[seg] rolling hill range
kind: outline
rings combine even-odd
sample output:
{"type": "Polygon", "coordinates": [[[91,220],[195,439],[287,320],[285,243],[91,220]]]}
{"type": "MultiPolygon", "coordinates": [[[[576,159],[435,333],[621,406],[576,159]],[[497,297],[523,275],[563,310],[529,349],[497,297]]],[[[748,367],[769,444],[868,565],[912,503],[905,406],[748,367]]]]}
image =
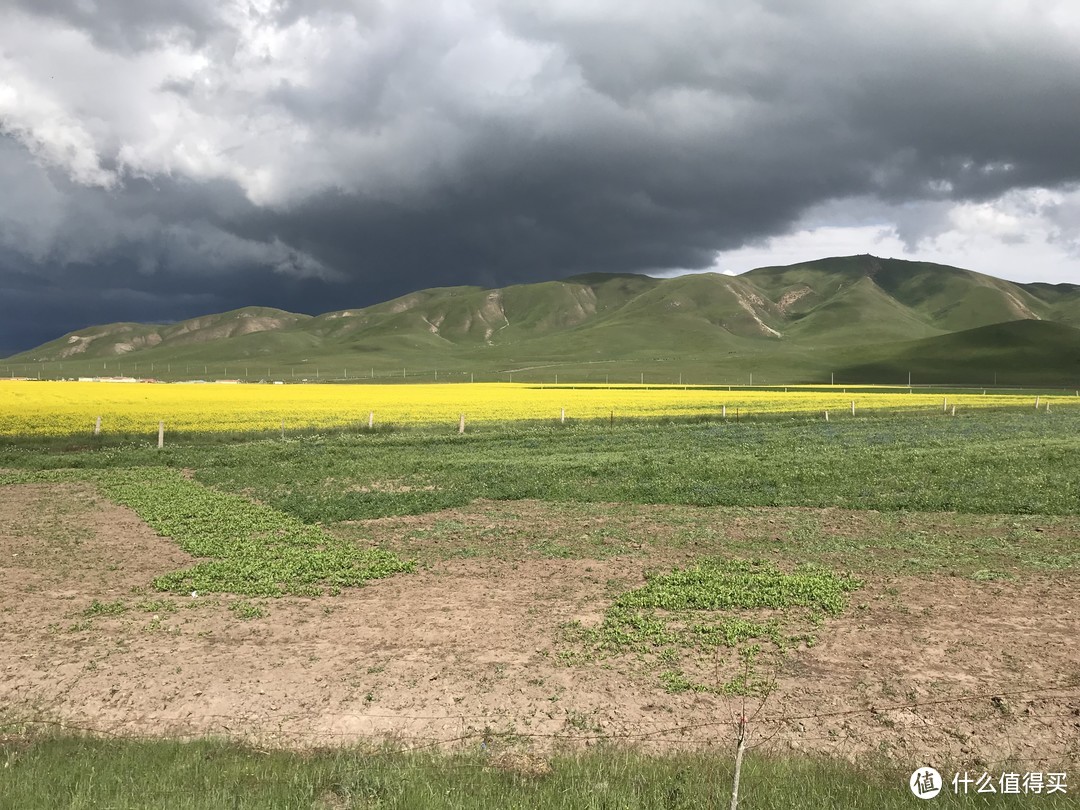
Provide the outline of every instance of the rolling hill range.
{"type": "Polygon", "coordinates": [[[915,382],[990,384],[996,375],[999,384],[1080,385],[1080,285],[1018,284],[960,268],[862,255],[757,269],[739,276],[704,273],[665,279],[629,274],[588,274],[555,281],[493,289],[465,286],[427,289],[376,305],[311,316],[255,306],[166,325],[119,323],[78,330],[0,363],[9,374],[64,376],[131,374],[161,378],[333,379],[428,380],[496,379],[586,381],[732,383],[776,384],[827,381],[904,383],[910,371],[915,382]]]}

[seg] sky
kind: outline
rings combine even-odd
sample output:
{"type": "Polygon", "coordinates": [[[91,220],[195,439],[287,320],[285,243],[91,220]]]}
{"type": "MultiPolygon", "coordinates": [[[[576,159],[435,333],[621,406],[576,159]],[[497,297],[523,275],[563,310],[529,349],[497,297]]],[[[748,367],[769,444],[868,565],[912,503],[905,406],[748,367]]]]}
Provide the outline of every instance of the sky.
{"type": "Polygon", "coordinates": [[[3,0],[0,4],[0,354],[25,349],[73,329],[116,320],[168,321],[255,304],[315,313],[369,304],[424,287],[469,284],[496,286],[602,271],[671,275],[691,271],[743,272],[754,267],[860,253],[942,262],[1019,281],[1080,282],[1080,6],[1069,0],[862,1],[836,0],[445,0],[3,0]]]}

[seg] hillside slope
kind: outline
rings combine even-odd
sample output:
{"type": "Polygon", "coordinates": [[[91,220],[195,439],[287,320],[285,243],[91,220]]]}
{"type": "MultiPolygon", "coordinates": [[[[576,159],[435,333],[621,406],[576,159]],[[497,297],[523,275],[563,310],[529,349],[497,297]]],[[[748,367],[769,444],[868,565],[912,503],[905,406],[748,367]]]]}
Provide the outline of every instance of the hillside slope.
{"type": "MultiPolygon", "coordinates": [[[[1080,326],[1080,285],[1018,284],[960,268],[866,256],[835,257],[788,266],[760,268],[736,277],[712,273],[691,274],[665,279],[629,274],[588,274],[555,281],[493,289],[465,286],[426,289],[374,305],[312,316],[255,306],[166,325],[123,323],[81,329],[2,362],[8,369],[37,363],[36,373],[61,373],[100,373],[107,367],[154,363],[155,372],[188,374],[194,366],[258,368],[275,377],[275,367],[324,366],[342,369],[367,367],[370,377],[380,368],[466,369],[494,374],[520,369],[609,365],[615,373],[647,364],[682,369],[699,377],[724,372],[780,376],[786,381],[811,380],[838,369],[888,375],[911,364],[947,376],[951,357],[972,357],[979,374],[1001,348],[994,341],[1030,341],[1033,335],[1016,329],[979,331],[981,327],[1024,321],[1080,326]],[[958,344],[944,339],[953,333],[965,335],[958,344]]],[[[1066,353],[1072,332],[1050,329],[1036,330],[1037,345],[1022,355],[1034,375],[1042,370],[1056,379],[1069,370],[1065,361],[1044,356],[1060,340],[1066,353]]]]}
{"type": "Polygon", "coordinates": [[[907,383],[909,371],[915,384],[1038,385],[1051,378],[1080,388],[1080,329],[1059,323],[1033,320],[1016,320],[915,341],[903,342],[880,348],[869,358],[838,370],[838,380],[901,384],[907,383]]]}
{"type": "Polygon", "coordinates": [[[168,325],[118,323],[91,327],[70,333],[10,359],[15,362],[24,361],[36,362],[118,357],[160,347],[176,348],[221,342],[251,334],[283,331],[312,320],[311,316],[292,313],[266,307],[247,307],[233,311],[204,316],[168,325]]]}
{"type": "Polygon", "coordinates": [[[866,279],[872,282],[895,304],[909,311],[911,316],[940,331],[955,331],[1019,319],[1055,320],[1059,311],[1080,306],[1080,288],[1075,287],[1044,294],[1054,302],[1047,301],[1030,288],[1053,288],[1053,285],[1024,285],[959,268],[929,263],[879,258],[871,256],[853,256],[827,259],[784,267],[758,268],[747,273],[742,277],[769,293],[777,300],[795,298],[796,312],[804,314],[836,297],[847,287],[866,279]]]}

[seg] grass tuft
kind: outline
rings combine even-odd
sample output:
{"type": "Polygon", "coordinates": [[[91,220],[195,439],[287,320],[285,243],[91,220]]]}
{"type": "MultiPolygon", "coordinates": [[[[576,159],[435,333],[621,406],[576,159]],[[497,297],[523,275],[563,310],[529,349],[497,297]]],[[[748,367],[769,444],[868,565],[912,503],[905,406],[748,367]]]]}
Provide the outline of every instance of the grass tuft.
{"type": "MultiPolygon", "coordinates": [[[[408,753],[390,748],[360,748],[296,752],[254,749],[213,739],[187,742],[59,736],[30,739],[0,734],[4,805],[25,810],[96,807],[124,810],[152,807],[164,810],[253,810],[305,808],[348,810],[377,807],[398,810],[583,810],[594,808],[629,810],[688,810],[729,805],[733,764],[726,752],[682,752],[655,756],[633,749],[605,746],[587,752],[542,754],[472,746],[455,753],[425,751],[408,753]]],[[[751,752],[744,761],[739,805],[746,810],[784,810],[806,807],[858,810],[898,810],[915,806],[907,785],[909,770],[872,763],[857,765],[802,756],[765,756],[751,752]]],[[[946,790],[932,802],[935,808],[971,808],[985,806],[984,796],[956,797],[946,790]]],[[[995,795],[992,806],[1006,810],[1032,806],[1030,796],[995,795]]],[[[1038,807],[1053,810],[1073,805],[1073,796],[1039,796],[1038,807]]]]}

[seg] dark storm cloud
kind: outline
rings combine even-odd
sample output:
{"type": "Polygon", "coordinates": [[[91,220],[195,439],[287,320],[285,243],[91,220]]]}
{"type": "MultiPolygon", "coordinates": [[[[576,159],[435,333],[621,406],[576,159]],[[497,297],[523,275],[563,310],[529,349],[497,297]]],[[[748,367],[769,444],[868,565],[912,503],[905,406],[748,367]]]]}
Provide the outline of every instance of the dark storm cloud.
{"type": "MultiPolygon", "coordinates": [[[[959,201],[993,201],[1014,189],[1072,189],[1080,178],[1080,15],[1063,2],[1008,3],[758,2],[727,7],[713,2],[630,3],[480,2],[400,4],[306,0],[245,5],[229,3],[50,0],[18,3],[12,30],[45,40],[59,24],[85,32],[93,45],[47,67],[67,80],[52,86],[30,52],[0,38],[0,55],[15,75],[8,96],[0,85],[0,169],[8,202],[0,201],[0,283],[23,312],[53,308],[56,330],[110,318],[161,319],[254,302],[312,312],[365,303],[427,285],[530,281],[595,270],[638,271],[709,267],[716,253],[785,232],[811,209],[843,216],[872,206],[914,241],[943,227],[959,201]],[[113,71],[162,69],[144,86],[129,78],[119,98],[98,98],[78,83],[82,59],[105,78],[113,71]],[[92,307],[111,290],[127,291],[99,312],[92,307]],[[14,280],[45,279],[45,288],[14,280]]],[[[1039,209],[1064,240],[1076,229],[1075,200],[1039,209]]],[[[7,344],[33,341],[9,325],[7,344]]]]}
{"type": "Polygon", "coordinates": [[[334,301],[322,282],[283,275],[260,265],[233,265],[227,274],[206,277],[199,285],[192,285],[190,276],[167,269],[148,279],[135,264],[121,262],[116,264],[72,265],[58,278],[44,278],[32,268],[22,267],[17,259],[0,253],[0,260],[8,267],[0,283],[0,349],[8,354],[52,340],[62,334],[93,325],[122,321],[165,323],[246,306],[256,300],[263,305],[294,309],[334,309],[334,301]]]}
{"type": "Polygon", "coordinates": [[[1067,29],[1048,12],[1065,8],[1057,3],[1034,3],[1014,20],[1008,16],[993,24],[986,13],[1008,8],[1008,4],[976,3],[948,10],[928,4],[867,3],[854,10],[850,2],[746,3],[735,13],[708,3],[675,3],[681,14],[656,16],[651,25],[645,11],[630,24],[610,24],[601,17],[562,17],[544,12],[545,4],[520,4],[514,19],[522,34],[561,44],[593,91],[630,109],[651,109],[658,100],[682,92],[702,109],[736,110],[733,120],[717,114],[714,134],[734,148],[705,143],[693,159],[746,157],[750,162],[778,163],[778,171],[808,160],[818,164],[803,171],[821,178],[815,193],[825,198],[851,192],[846,181],[854,171],[861,189],[904,198],[925,194],[930,183],[952,182],[954,197],[988,196],[1016,186],[1059,183],[1080,176],[1080,153],[1072,146],[1080,127],[1080,85],[1076,13],[1067,29]]]}
{"type": "Polygon", "coordinates": [[[720,164],[673,166],[650,173],[647,164],[658,158],[646,143],[616,155],[602,137],[589,150],[586,143],[524,144],[512,139],[479,152],[466,169],[470,184],[436,192],[420,206],[361,200],[343,193],[320,195],[282,213],[253,211],[243,233],[254,239],[276,234],[324,258],[330,264],[360,278],[395,274],[405,290],[421,284],[452,284],[472,279],[487,283],[526,281],[589,271],[618,271],[707,266],[717,248],[782,227],[816,196],[787,190],[799,166],[746,166],[734,172],[720,164]]]}

